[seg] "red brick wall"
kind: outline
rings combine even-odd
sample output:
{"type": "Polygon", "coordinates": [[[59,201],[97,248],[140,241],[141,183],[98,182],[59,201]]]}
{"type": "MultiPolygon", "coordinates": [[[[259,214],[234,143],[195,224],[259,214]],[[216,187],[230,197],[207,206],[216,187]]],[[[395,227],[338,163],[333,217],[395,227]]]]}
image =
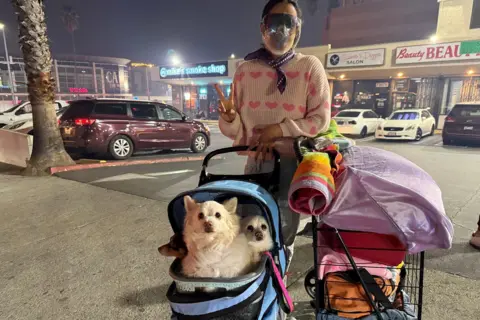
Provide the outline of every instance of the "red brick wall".
{"type": "Polygon", "coordinates": [[[330,18],[330,25],[326,33],[325,41],[334,48],[349,47],[363,45],[368,45],[389,42],[416,40],[425,39],[436,32],[439,6],[437,0],[364,0],[364,4],[356,5],[350,3],[354,0],[349,0],[343,8],[333,9],[330,18]]]}

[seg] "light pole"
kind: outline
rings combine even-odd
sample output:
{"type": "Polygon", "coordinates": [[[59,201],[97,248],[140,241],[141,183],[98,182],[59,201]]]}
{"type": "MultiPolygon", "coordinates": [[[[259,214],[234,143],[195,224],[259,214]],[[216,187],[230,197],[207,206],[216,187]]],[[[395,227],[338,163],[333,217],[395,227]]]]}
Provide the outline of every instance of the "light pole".
{"type": "Polygon", "coordinates": [[[12,101],[15,105],[14,87],[13,83],[13,79],[10,66],[10,60],[9,58],[7,45],[5,32],[5,28],[4,24],[0,23],[0,30],[2,30],[4,45],[5,52],[7,65],[9,80],[11,91],[12,97],[12,101]]]}

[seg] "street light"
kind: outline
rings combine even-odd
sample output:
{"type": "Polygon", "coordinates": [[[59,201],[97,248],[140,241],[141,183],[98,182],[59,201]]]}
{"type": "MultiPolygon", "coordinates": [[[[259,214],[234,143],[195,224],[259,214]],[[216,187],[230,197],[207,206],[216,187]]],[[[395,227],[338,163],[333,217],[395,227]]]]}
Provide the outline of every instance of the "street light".
{"type": "Polygon", "coordinates": [[[173,65],[177,66],[177,65],[181,64],[181,60],[179,56],[175,55],[171,56],[171,61],[173,65]]]}
{"type": "Polygon", "coordinates": [[[232,53],[230,57],[230,59],[235,59],[236,58],[235,54],[232,53]]]}
{"type": "Polygon", "coordinates": [[[5,31],[5,25],[1,23],[0,24],[0,30],[2,30],[6,58],[8,74],[12,97],[12,101],[15,105],[14,89],[13,84],[13,79],[11,71],[10,62],[7,45],[5,31]]]}

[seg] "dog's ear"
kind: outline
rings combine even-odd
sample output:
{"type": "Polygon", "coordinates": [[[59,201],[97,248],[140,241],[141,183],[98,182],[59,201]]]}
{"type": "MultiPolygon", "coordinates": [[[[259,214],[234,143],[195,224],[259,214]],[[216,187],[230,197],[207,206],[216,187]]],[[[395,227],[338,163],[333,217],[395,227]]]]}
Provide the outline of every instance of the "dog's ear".
{"type": "Polygon", "coordinates": [[[228,212],[232,213],[236,213],[237,209],[238,202],[238,198],[235,197],[225,201],[223,204],[223,205],[228,212]]]}
{"type": "Polygon", "coordinates": [[[187,195],[184,198],[184,206],[186,211],[188,212],[193,211],[197,209],[198,209],[198,205],[195,201],[194,199],[187,195]]]}

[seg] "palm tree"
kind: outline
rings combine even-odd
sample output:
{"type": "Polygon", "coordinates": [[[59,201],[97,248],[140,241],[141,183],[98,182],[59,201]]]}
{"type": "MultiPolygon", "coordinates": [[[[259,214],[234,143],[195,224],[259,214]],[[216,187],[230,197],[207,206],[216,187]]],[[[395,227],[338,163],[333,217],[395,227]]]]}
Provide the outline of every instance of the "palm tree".
{"type": "Polygon", "coordinates": [[[67,30],[70,34],[72,39],[72,43],[74,58],[74,81],[75,87],[79,87],[77,81],[77,67],[76,52],[75,33],[79,27],[79,15],[75,12],[71,6],[64,6],[62,20],[67,30]]]}
{"type": "Polygon", "coordinates": [[[55,83],[51,73],[52,61],[46,29],[45,16],[42,0],[11,0],[16,13],[19,26],[19,40],[25,64],[25,71],[27,75],[29,99],[32,106],[34,129],[34,138],[32,154],[24,173],[28,175],[46,175],[50,167],[74,164],[70,156],[66,153],[58,127],[54,104],[55,94],[55,83]]]}

